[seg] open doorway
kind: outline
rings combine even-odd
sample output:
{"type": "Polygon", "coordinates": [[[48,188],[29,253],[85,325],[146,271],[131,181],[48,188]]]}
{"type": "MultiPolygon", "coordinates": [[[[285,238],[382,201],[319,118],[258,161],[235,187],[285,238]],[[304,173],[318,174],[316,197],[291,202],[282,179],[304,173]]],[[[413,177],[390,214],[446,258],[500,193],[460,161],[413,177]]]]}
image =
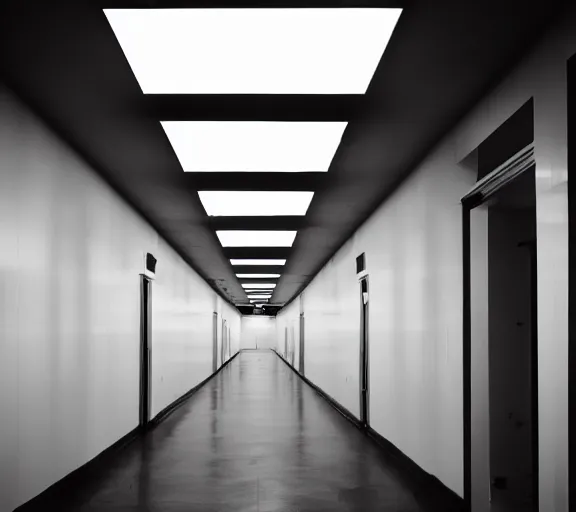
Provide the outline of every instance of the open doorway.
{"type": "Polygon", "coordinates": [[[140,276],[140,375],[140,394],[139,423],[140,427],[146,428],[150,420],[150,405],[151,367],[151,307],[152,293],[151,280],[146,276],[142,274],[140,276]]]}
{"type": "Polygon", "coordinates": [[[465,308],[464,381],[465,441],[465,496],[470,511],[513,512],[534,512],[538,510],[538,378],[536,204],[534,151],[531,143],[481,179],[463,201],[465,308]]]}
{"type": "Polygon", "coordinates": [[[488,202],[488,266],[489,376],[490,456],[491,504],[494,512],[536,511],[538,466],[537,447],[538,436],[537,317],[537,277],[535,183],[534,166],[496,193],[488,202]]]}
{"type": "Polygon", "coordinates": [[[366,428],[369,424],[369,364],[368,341],[368,276],[364,276],[360,281],[360,418],[361,424],[366,428]]]}

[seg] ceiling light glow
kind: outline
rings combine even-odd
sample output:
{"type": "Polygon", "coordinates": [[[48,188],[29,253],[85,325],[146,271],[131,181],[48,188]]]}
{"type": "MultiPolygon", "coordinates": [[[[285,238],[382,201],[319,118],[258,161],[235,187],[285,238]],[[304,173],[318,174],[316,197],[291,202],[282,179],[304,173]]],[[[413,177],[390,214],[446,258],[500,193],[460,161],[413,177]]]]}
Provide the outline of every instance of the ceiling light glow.
{"type": "Polygon", "coordinates": [[[209,216],[301,216],[305,215],[315,192],[277,191],[199,191],[198,193],[203,206],[209,216]]]}
{"type": "Polygon", "coordinates": [[[108,21],[143,92],[158,94],[361,94],[365,92],[403,10],[396,8],[288,8],[284,9],[246,8],[242,9],[103,9],[108,21]]]}
{"type": "Polygon", "coordinates": [[[230,263],[235,266],[254,265],[258,265],[262,266],[267,265],[275,265],[280,266],[285,265],[287,259],[230,259],[230,263]]]}
{"type": "Polygon", "coordinates": [[[276,287],[276,284],[272,283],[253,284],[253,283],[249,284],[243,283],[241,286],[246,289],[256,289],[260,290],[267,289],[271,289],[276,287]]]}
{"type": "Polygon", "coordinates": [[[223,121],[162,121],[161,123],[182,167],[185,172],[327,172],[346,127],[347,122],[307,122],[223,121]]]}
{"type": "Polygon", "coordinates": [[[248,298],[251,299],[267,299],[271,297],[271,295],[248,295],[248,298]]]}
{"type": "Polygon", "coordinates": [[[255,230],[220,230],[215,232],[223,247],[291,247],[296,236],[297,231],[277,231],[255,230]]]}
{"type": "Polygon", "coordinates": [[[280,274],[237,274],[235,275],[239,278],[253,278],[257,279],[258,278],[278,278],[282,275],[280,274]]]}

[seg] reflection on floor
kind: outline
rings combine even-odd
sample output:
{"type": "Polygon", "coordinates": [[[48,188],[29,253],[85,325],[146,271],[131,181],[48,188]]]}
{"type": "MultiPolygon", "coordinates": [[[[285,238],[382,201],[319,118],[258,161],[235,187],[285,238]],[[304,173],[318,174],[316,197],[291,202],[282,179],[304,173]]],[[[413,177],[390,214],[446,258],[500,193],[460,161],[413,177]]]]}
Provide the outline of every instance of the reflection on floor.
{"type": "Polygon", "coordinates": [[[338,413],[271,351],[248,351],[242,353],[183,405],[147,435],[131,444],[116,456],[112,465],[78,486],[77,497],[61,496],[56,504],[44,504],[38,509],[47,510],[90,512],[217,512],[333,512],[346,511],[369,512],[403,512],[446,511],[429,497],[426,489],[414,489],[366,436],[338,413]]]}
{"type": "Polygon", "coordinates": [[[518,502],[511,499],[505,490],[499,490],[492,488],[492,496],[490,506],[490,512],[532,512],[536,510],[534,506],[531,502],[518,502]]]}

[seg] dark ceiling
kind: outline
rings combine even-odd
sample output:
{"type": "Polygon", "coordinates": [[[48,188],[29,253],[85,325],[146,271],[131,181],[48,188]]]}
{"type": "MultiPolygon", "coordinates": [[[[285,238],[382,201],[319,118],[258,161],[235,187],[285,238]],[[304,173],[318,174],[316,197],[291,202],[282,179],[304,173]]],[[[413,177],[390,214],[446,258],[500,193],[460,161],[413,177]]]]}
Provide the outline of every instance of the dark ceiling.
{"type": "Polygon", "coordinates": [[[76,150],[162,234],[175,249],[225,298],[235,304],[248,302],[235,272],[282,272],[271,302],[283,305],[295,297],[348,238],[453,125],[485,94],[534,42],[562,2],[547,2],[545,10],[535,2],[462,0],[300,1],[142,1],[47,1],[14,0],[3,3],[0,15],[0,70],[6,83],[76,150]],[[104,14],[102,8],[225,7],[404,7],[403,13],[365,96],[231,95],[172,96],[143,94],[104,14]],[[328,173],[184,173],[158,120],[345,120],[350,121],[328,173]],[[197,190],[314,190],[316,194],[305,217],[208,218],[199,200],[197,190]],[[293,248],[221,248],[214,229],[298,229],[293,248]],[[287,258],[286,267],[231,267],[228,258],[287,258]]]}

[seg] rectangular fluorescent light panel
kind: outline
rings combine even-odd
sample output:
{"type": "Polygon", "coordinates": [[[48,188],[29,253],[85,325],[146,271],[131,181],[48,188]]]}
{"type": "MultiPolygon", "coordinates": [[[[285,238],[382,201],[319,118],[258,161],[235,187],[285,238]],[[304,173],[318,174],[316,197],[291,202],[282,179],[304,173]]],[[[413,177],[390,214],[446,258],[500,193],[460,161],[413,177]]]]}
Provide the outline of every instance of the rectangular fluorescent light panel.
{"type": "Polygon", "coordinates": [[[276,284],[272,283],[253,284],[249,284],[243,283],[242,286],[243,288],[251,290],[253,289],[257,289],[261,290],[266,289],[272,289],[276,287],[276,284]]]}
{"type": "Polygon", "coordinates": [[[347,122],[219,121],[162,121],[161,123],[182,167],[185,172],[327,172],[346,127],[347,122]]]}
{"type": "Polygon", "coordinates": [[[248,298],[251,299],[268,299],[272,296],[270,295],[258,295],[254,294],[256,295],[248,295],[248,298]]]}
{"type": "Polygon", "coordinates": [[[265,299],[267,300],[258,299],[260,300],[250,300],[251,303],[256,304],[260,304],[265,303],[269,300],[265,299]]]}
{"type": "Polygon", "coordinates": [[[315,192],[285,191],[199,191],[198,193],[203,206],[209,216],[304,216],[315,192]]]}
{"type": "Polygon", "coordinates": [[[279,278],[281,274],[237,274],[235,275],[239,278],[279,278]]]}
{"type": "Polygon", "coordinates": [[[364,94],[389,41],[402,11],[397,8],[362,8],[208,9],[103,9],[108,21],[144,94],[364,94]]]}
{"type": "Polygon", "coordinates": [[[253,265],[266,266],[270,265],[271,266],[280,266],[285,265],[287,259],[230,259],[230,263],[235,266],[253,265]]]}
{"type": "Polygon", "coordinates": [[[297,231],[276,231],[254,230],[220,230],[215,232],[223,247],[291,247],[296,236],[297,231]]]}

